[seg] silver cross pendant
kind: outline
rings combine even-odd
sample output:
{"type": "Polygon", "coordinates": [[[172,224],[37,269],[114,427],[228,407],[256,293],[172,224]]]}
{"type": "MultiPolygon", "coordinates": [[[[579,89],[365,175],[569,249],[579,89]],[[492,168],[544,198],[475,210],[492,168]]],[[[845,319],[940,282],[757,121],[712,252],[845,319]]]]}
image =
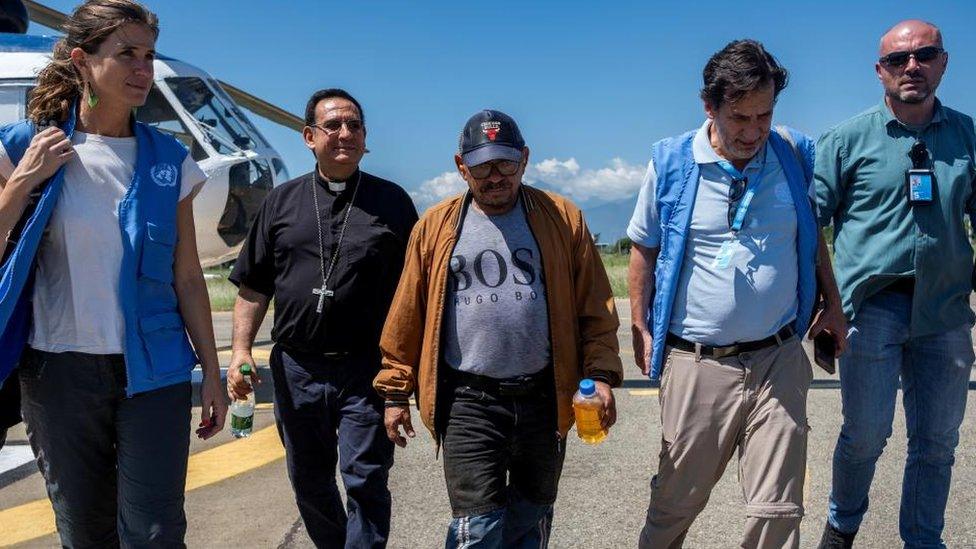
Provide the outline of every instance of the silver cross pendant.
{"type": "Polygon", "coordinates": [[[323,309],[324,301],[326,297],[331,297],[335,294],[333,291],[328,289],[325,283],[319,288],[314,288],[310,291],[315,295],[318,295],[318,301],[316,309],[317,314],[318,312],[320,315],[323,309]]]}

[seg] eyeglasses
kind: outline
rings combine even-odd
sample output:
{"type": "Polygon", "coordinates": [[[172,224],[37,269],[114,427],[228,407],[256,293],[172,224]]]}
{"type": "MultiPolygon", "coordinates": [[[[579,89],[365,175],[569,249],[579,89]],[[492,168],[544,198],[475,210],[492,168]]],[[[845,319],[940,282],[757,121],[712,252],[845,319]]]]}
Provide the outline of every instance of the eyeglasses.
{"type": "Polygon", "coordinates": [[[898,51],[890,53],[879,58],[879,62],[884,65],[891,67],[900,67],[907,64],[910,58],[913,56],[918,63],[926,63],[931,61],[946,51],[944,49],[936,46],[926,46],[912,51],[898,51]]]}
{"type": "Polygon", "coordinates": [[[320,124],[311,124],[310,127],[317,128],[329,135],[333,135],[339,132],[344,125],[350,133],[357,133],[363,130],[364,126],[363,121],[356,119],[352,119],[344,121],[336,119],[332,119],[320,124]]]}
{"type": "Polygon", "coordinates": [[[493,169],[497,170],[502,176],[510,176],[515,174],[519,168],[520,162],[508,160],[500,160],[502,161],[487,162],[468,167],[468,171],[474,178],[481,179],[489,177],[493,169]]]}
{"type": "Polygon", "coordinates": [[[738,207],[739,202],[745,193],[748,183],[748,177],[743,178],[732,178],[729,188],[728,196],[729,200],[727,215],[728,223],[730,228],[732,227],[738,207]]]}
{"type": "Polygon", "coordinates": [[[913,169],[925,169],[929,158],[926,142],[918,138],[912,146],[908,154],[913,164],[913,169]]]}

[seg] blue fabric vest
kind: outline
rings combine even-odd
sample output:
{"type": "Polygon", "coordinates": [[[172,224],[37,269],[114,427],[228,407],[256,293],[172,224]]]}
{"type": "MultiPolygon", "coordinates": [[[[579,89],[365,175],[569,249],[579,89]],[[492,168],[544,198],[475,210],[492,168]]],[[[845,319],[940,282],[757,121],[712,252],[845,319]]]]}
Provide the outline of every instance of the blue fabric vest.
{"type": "MultiPolygon", "coordinates": [[[[653,336],[651,379],[659,379],[664,358],[665,340],[670,324],[673,306],[685,252],[686,242],[699,182],[699,168],[693,157],[693,142],[697,129],[677,137],[665,139],[654,144],[652,148],[652,157],[657,177],[656,198],[661,230],[661,245],[655,271],[655,292],[647,318],[653,336]]],[[[801,335],[807,331],[815,304],[816,284],[815,268],[819,231],[808,192],[813,170],[814,146],[810,139],[795,130],[787,129],[796,149],[775,131],[770,131],[769,140],[787,178],[797,215],[798,295],[799,305],[794,330],[801,335]]]]}
{"type": "MultiPolygon", "coordinates": [[[[186,149],[176,140],[140,123],[134,123],[134,131],[137,142],[137,158],[133,179],[118,208],[123,251],[118,291],[125,325],[124,352],[128,380],[127,391],[128,396],[189,380],[197,359],[187,337],[176,299],[173,270],[176,239],[176,213],[186,149]]],[[[28,339],[32,320],[32,299],[35,259],[45,227],[50,219],[64,182],[65,167],[61,167],[45,184],[35,207],[25,212],[26,222],[11,253],[0,268],[0,382],[6,379],[17,363],[28,339]]],[[[0,139],[13,165],[19,163],[35,133],[35,125],[28,120],[0,127],[0,139]]],[[[74,130],[73,113],[61,127],[70,138],[74,130]]]]}

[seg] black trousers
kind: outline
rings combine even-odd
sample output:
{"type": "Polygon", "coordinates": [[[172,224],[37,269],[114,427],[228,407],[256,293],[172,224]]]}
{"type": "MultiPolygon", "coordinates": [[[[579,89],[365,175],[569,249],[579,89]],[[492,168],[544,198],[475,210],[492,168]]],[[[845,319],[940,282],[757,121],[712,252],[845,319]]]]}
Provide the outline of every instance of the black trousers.
{"type": "Polygon", "coordinates": [[[390,468],[393,462],[393,444],[386,436],[383,422],[384,402],[371,386],[372,380],[379,369],[379,356],[349,356],[329,359],[320,354],[289,351],[277,344],[272,351],[270,362],[275,386],[275,414],[279,433],[286,451],[287,467],[300,513],[310,537],[318,548],[377,549],[385,547],[389,535],[392,499],[387,486],[390,468]],[[346,491],[347,505],[344,510],[336,481],[337,462],[346,491]]]}
{"type": "Polygon", "coordinates": [[[14,370],[0,388],[0,449],[5,443],[7,430],[21,422],[21,403],[20,388],[16,370],[14,370]]]}
{"type": "Polygon", "coordinates": [[[536,505],[551,505],[555,500],[566,447],[557,430],[556,404],[553,389],[546,388],[525,396],[504,396],[448,380],[442,387],[447,396],[441,408],[445,478],[454,517],[480,515],[506,507],[513,498],[518,497],[536,505]]]}
{"type": "Polygon", "coordinates": [[[185,523],[184,494],[189,446],[191,406],[191,383],[185,382],[129,397],[125,396],[126,374],[122,355],[95,355],[75,352],[51,353],[27,350],[19,370],[27,434],[52,503],[62,544],[68,548],[145,547],[184,547],[185,523]]]}

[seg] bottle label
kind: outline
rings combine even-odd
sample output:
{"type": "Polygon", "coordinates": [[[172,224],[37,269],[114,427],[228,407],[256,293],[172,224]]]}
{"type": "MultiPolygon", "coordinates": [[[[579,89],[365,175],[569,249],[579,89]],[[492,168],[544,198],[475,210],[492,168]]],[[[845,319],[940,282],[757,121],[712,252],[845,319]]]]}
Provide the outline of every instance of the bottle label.
{"type": "Polygon", "coordinates": [[[234,430],[243,431],[247,431],[252,429],[253,425],[253,415],[243,417],[235,415],[231,415],[231,428],[234,430]]]}

